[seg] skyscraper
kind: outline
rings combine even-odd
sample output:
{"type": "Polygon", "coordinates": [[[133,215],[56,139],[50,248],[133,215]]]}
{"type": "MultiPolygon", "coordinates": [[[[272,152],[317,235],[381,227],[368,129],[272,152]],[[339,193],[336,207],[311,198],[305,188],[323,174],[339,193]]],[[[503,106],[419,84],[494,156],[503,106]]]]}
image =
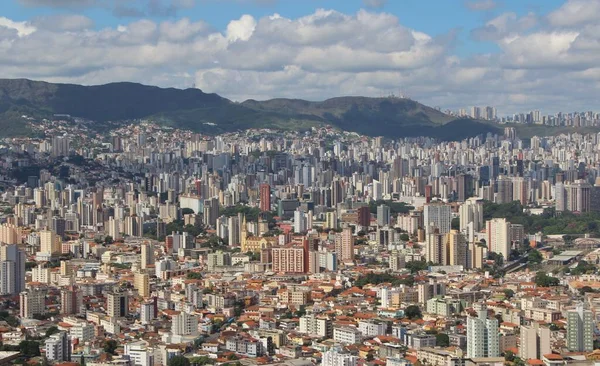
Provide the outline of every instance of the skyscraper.
{"type": "Polygon", "coordinates": [[[484,357],[497,357],[500,355],[499,346],[498,320],[494,317],[488,318],[487,306],[481,303],[477,303],[473,305],[474,314],[469,315],[467,319],[467,357],[471,358],[484,357]]]}
{"type": "Polygon", "coordinates": [[[338,258],[342,261],[353,260],[354,256],[354,238],[352,234],[352,229],[347,227],[343,229],[341,233],[336,234],[335,243],[335,247],[338,258]]]}
{"type": "Polygon", "coordinates": [[[551,353],[550,334],[550,330],[548,327],[542,326],[537,322],[532,322],[531,326],[521,326],[520,333],[520,338],[519,357],[524,360],[535,359],[540,359],[545,354],[551,353]]]}
{"type": "Polygon", "coordinates": [[[150,296],[149,274],[145,273],[135,273],[134,276],[134,288],[139,291],[138,292],[139,296],[143,297],[145,298],[150,296]]]}
{"type": "Polygon", "coordinates": [[[368,206],[362,206],[357,209],[357,217],[358,225],[362,226],[367,227],[370,225],[370,217],[371,215],[368,206]]]}
{"type": "Polygon", "coordinates": [[[146,242],[141,245],[141,269],[146,269],[149,265],[154,264],[154,247],[152,243],[150,242],[146,242]]]}
{"type": "Polygon", "coordinates": [[[432,233],[434,229],[438,229],[440,234],[445,234],[449,232],[451,227],[451,210],[450,206],[442,203],[432,203],[424,205],[424,222],[426,234],[432,233]]]}
{"type": "Polygon", "coordinates": [[[70,314],[79,314],[82,303],[82,295],[80,291],[74,286],[67,287],[61,288],[61,314],[69,315],[70,314]]]}
{"type": "Polygon", "coordinates": [[[460,231],[467,233],[469,241],[473,241],[475,232],[479,232],[483,227],[484,222],[483,219],[483,201],[479,199],[475,198],[469,198],[461,205],[459,210],[460,226],[460,231]]]}
{"type": "Polygon", "coordinates": [[[595,327],[594,318],[592,311],[584,309],[583,304],[579,303],[575,309],[567,312],[567,348],[573,352],[589,352],[593,351],[594,327],[595,327]]]}
{"type": "Polygon", "coordinates": [[[265,211],[270,211],[271,209],[271,190],[270,185],[265,183],[260,185],[260,210],[264,212],[265,211]]]}
{"type": "Polygon", "coordinates": [[[466,270],[468,263],[468,253],[467,242],[466,238],[464,234],[456,230],[451,230],[446,236],[447,256],[447,260],[445,264],[455,266],[463,266],[466,270]]]}
{"type": "Polygon", "coordinates": [[[128,298],[127,294],[118,292],[109,292],[106,294],[107,310],[107,315],[113,318],[125,317],[128,313],[128,298]]]}
{"type": "Polygon", "coordinates": [[[390,221],[390,207],[386,205],[382,204],[384,205],[379,205],[377,208],[377,224],[380,226],[385,226],[389,225],[390,221]]]}
{"type": "Polygon", "coordinates": [[[510,250],[511,246],[510,237],[510,223],[504,218],[496,218],[491,220],[487,221],[486,225],[487,241],[488,248],[489,250],[498,254],[502,254],[505,260],[509,258],[510,250]]]}
{"type": "Polygon", "coordinates": [[[15,244],[0,245],[0,294],[4,295],[11,294],[17,294],[21,292],[25,289],[25,253],[15,244]]]}

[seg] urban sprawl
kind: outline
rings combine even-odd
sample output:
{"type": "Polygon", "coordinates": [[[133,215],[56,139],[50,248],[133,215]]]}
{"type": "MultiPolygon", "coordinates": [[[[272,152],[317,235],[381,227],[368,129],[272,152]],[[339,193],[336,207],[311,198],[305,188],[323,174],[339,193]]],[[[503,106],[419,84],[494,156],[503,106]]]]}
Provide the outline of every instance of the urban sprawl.
{"type": "MultiPolygon", "coordinates": [[[[118,366],[252,365],[521,366],[595,365],[600,360],[598,324],[600,314],[600,134],[570,134],[521,140],[513,127],[505,127],[503,135],[482,136],[461,141],[442,142],[427,138],[392,140],[320,127],[301,132],[256,130],[207,136],[145,122],[119,125],[109,132],[95,133],[88,122],[68,119],[33,123],[35,137],[7,138],[0,141],[0,364],[118,366]]],[[[598,118],[577,113],[566,118],[573,125],[598,118]]],[[[546,120],[532,112],[531,122],[546,120]]],[[[497,118],[491,107],[485,116],[497,118]]]]}

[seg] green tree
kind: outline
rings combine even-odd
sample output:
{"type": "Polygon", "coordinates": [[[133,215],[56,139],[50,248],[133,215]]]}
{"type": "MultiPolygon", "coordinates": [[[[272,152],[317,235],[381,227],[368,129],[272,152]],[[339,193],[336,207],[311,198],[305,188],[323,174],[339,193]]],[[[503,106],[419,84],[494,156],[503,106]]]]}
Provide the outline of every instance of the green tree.
{"type": "Polygon", "coordinates": [[[589,286],[583,286],[583,287],[579,289],[580,294],[583,295],[586,293],[590,293],[595,292],[594,289],[589,286]]]}
{"type": "Polygon", "coordinates": [[[544,272],[539,270],[536,274],[535,278],[535,282],[537,286],[541,287],[545,287],[558,286],[559,284],[559,279],[548,275],[544,272]]]}
{"type": "Polygon", "coordinates": [[[505,297],[509,299],[513,297],[515,293],[514,292],[514,291],[510,289],[506,289],[503,291],[505,295],[505,297]]]}
{"type": "Polygon", "coordinates": [[[422,318],[422,313],[420,308],[416,305],[411,305],[406,308],[404,312],[406,317],[411,320],[420,319],[422,318]]]}
{"type": "Polygon", "coordinates": [[[506,361],[511,362],[513,362],[515,358],[515,354],[511,351],[506,351],[504,355],[506,361]]]}
{"type": "Polygon", "coordinates": [[[406,233],[402,233],[400,236],[400,240],[405,241],[405,242],[410,240],[410,238],[408,234],[406,233]]]}
{"type": "Polygon", "coordinates": [[[109,339],[104,342],[103,349],[106,353],[108,353],[112,355],[116,355],[116,349],[118,348],[118,344],[116,340],[109,339]]]}
{"type": "Polygon", "coordinates": [[[531,264],[538,264],[542,262],[543,258],[543,257],[539,251],[535,249],[534,249],[530,251],[528,255],[528,262],[531,264]]]}
{"type": "Polygon", "coordinates": [[[19,346],[19,350],[21,354],[28,358],[40,356],[40,347],[38,342],[37,341],[29,340],[25,340],[20,342],[19,346]]]}
{"type": "Polygon", "coordinates": [[[56,326],[52,326],[48,328],[45,333],[45,337],[50,337],[50,336],[59,332],[59,330],[56,326]]]}
{"type": "Polygon", "coordinates": [[[190,366],[191,364],[189,359],[183,356],[178,355],[171,358],[168,362],[168,366],[190,366]]]}
{"type": "Polygon", "coordinates": [[[181,211],[181,213],[182,215],[193,214],[195,213],[193,209],[187,208],[183,208],[181,211]]]}
{"type": "Polygon", "coordinates": [[[423,260],[421,261],[411,261],[406,263],[405,267],[413,273],[416,273],[420,271],[425,270],[428,268],[428,263],[423,260]]]}
{"type": "Polygon", "coordinates": [[[447,334],[443,333],[439,333],[435,335],[436,337],[436,345],[440,347],[448,347],[450,344],[449,336],[447,334]]]}
{"type": "Polygon", "coordinates": [[[107,235],[106,237],[105,235],[104,243],[107,244],[112,244],[114,241],[113,237],[109,235],[107,235]]]}

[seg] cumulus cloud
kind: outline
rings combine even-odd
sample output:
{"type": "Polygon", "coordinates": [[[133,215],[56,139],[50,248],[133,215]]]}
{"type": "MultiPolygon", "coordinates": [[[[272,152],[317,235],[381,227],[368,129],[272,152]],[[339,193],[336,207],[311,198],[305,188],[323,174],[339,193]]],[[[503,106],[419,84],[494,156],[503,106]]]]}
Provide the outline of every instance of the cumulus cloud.
{"type": "Polygon", "coordinates": [[[569,0],[560,7],[560,8],[550,13],[548,17],[549,22],[554,26],[568,27],[573,26],[580,26],[592,22],[597,22],[600,14],[600,0],[569,0]]]}
{"type": "Polygon", "coordinates": [[[471,31],[471,37],[476,40],[481,41],[498,41],[524,32],[534,27],[537,23],[537,17],[534,13],[530,13],[522,17],[518,17],[514,12],[506,12],[487,22],[484,26],[476,28],[471,31]]]}
{"type": "MultiPolygon", "coordinates": [[[[600,20],[556,23],[552,21],[553,13],[544,19],[532,14],[520,16],[510,12],[500,14],[472,32],[473,39],[495,42],[500,50],[496,53],[458,57],[454,51],[456,32],[433,36],[403,25],[396,16],[387,13],[361,10],[352,15],[332,10],[320,9],[300,18],[287,18],[278,14],[257,18],[247,14],[230,21],[221,32],[207,22],[181,18],[158,21],[143,18],[123,23],[117,27],[95,28],[91,19],[78,15],[58,15],[41,17],[24,23],[0,17],[0,66],[4,77],[25,77],[50,81],[94,84],[128,80],[163,86],[188,87],[192,85],[237,100],[279,97],[304,98],[315,100],[342,95],[360,95],[375,96],[400,92],[424,103],[458,109],[469,105],[496,105],[501,112],[523,111],[530,108],[574,110],[595,105],[600,77],[600,20]]],[[[122,5],[133,5],[132,1],[122,0],[122,5]]],[[[190,6],[180,1],[177,6],[190,6]]]]}

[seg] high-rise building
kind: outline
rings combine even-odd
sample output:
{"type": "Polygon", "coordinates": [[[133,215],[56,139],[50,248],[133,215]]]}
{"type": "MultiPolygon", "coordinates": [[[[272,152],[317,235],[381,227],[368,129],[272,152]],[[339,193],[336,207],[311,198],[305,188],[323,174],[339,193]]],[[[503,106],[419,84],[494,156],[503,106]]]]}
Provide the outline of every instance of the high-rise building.
{"type": "Polygon", "coordinates": [[[543,355],[551,353],[550,333],[551,333],[549,328],[544,326],[537,322],[532,322],[530,326],[521,326],[520,333],[520,338],[519,357],[524,360],[535,359],[541,359],[543,355]]]}
{"type": "Polygon", "coordinates": [[[567,348],[573,352],[590,352],[594,349],[593,345],[595,324],[593,312],[589,310],[584,309],[583,304],[579,303],[575,309],[567,312],[567,348]]]}
{"type": "Polygon", "coordinates": [[[370,224],[370,218],[371,216],[370,211],[368,206],[362,206],[357,209],[357,218],[358,224],[359,226],[368,227],[370,224]]]}
{"type": "Polygon", "coordinates": [[[260,185],[260,210],[264,212],[267,211],[271,211],[271,189],[270,185],[265,183],[260,185]]]}
{"type": "Polygon", "coordinates": [[[171,332],[175,335],[181,336],[194,335],[198,335],[198,319],[196,316],[182,311],[172,317],[171,332]]]}
{"type": "Polygon", "coordinates": [[[583,213],[588,212],[591,210],[592,185],[582,180],[578,180],[570,184],[565,185],[566,197],[566,210],[573,212],[579,212],[583,213]]]}
{"type": "Polygon", "coordinates": [[[340,261],[348,261],[354,259],[354,238],[352,234],[352,229],[348,227],[343,229],[341,233],[336,234],[335,241],[335,249],[337,254],[340,261]]]}
{"type": "Polygon", "coordinates": [[[213,253],[208,254],[207,259],[207,267],[209,271],[213,271],[216,267],[229,266],[231,265],[231,257],[230,253],[221,251],[220,250],[213,253]]]}
{"type": "Polygon", "coordinates": [[[427,235],[426,248],[425,253],[426,261],[435,264],[442,265],[446,265],[447,257],[447,246],[446,235],[440,234],[436,228],[435,231],[427,235]]]}
{"type": "Polygon", "coordinates": [[[334,346],[333,348],[323,353],[322,362],[322,366],[356,366],[358,361],[358,357],[351,354],[351,353],[343,351],[343,349],[339,346],[334,346]]]}
{"type": "Polygon", "coordinates": [[[499,339],[498,320],[494,317],[489,318],[486,304],[477,303],[473,305],[474,314],[469,315],[467,319],[467,357],[471,358],[490,357],[497,357],[500,355],[499,344],[499,339]]]}
{"type": "Polygon", "coordinates": [[[46,254],[53,254],[60,253],[61,247],[60,238],[53,232],[49,230],[43,230],[39,232],[40,242],[40,252],[46,254]]]}
{"type": "Polygon", "coordinates": [[[307,231],[307,225],[306,214],[298,208],[294,213],[294,233],[303,233],[307,231]]]}
{"type": "Polygon", "coordinates": [[[379,205],[377,208],[377,222],[378,226],[386,226],[390,224],[390,207],[384,204],[383,205],[379,205]]]}
{"type": "Polygon", "coordinates": [[[135,273],[134,276],[134,287],[138,292],[139,296],[145,298],[150,296],[150,292],[149,275],[146,273],[135,273]]]}
{"type": "Polygon", "coordinates": [[[141,245],[141,269],[147,269],[149,265],[153,265],[155,261],[154,260],[154,247],[152,243],[150,242],[146,242],[141,245]]]}
{"type": "Polygon", "coordinates": [[[61,288],[61,314],[69,315],[70,314],[79,314],[82,304],[82,295],[81,291],[74,286],[67,287],[61,288]]]}
{"type": "Polygon", "coordinates": [[[475,189],[473,176],[469,174],[460,174],[457,178],[457,202],[465,202],[466,200],[474,195],[475,189]]]}
{"type": "Polygon", "coordinates": [[[5,245],[0,245],[0,295],[17,294],[25,290],[25,254],[23,250],[19,249],[16,244],[7,244],[5,245]]]}
{"type": "Polygon", "coordinates": [[[231,247],[240,245],[240,232],[241,234],[240,225],[240,221],[238,216],[232,216],[227,218],[227,226],[228,236],[227,234],[228,241],[228,245],[231,247]]]}
{"type": "Polygon", "coordinates": [[[295,273],[303,273],[308,270],[305,266],[305,249],[300,247],[287,246],[289,247],[280,247],[272,248],[272,269],[274,272],[295,273]]]}
{"type": "Polygon", "coordinates": [[[511,178],[503,176],[498,177],[496,184],[497,188],[496,198],[495,200],[497,204],[509,203],[513,201],[513,183],[511,178]]]}
{"type": "Polygon", "coordinates": [[[45,342],[45,355],[48,360],[58,363],[71,361],[71,339],[67,332],[63,331],[56,334],[51,335],[45,342]]]}
{"type": "Polygon", "coordinates": [[[446,244],[448,252],[447,257],[446,265],[459,266],[463,266],[464,269],[468,268],[468,253],[467,242],[466,238],[464,234],[456,230],[451,230],[446,236],[446,244]]]}
{"type": "Polygon", "coordinates": [[[424,222],[426,234],[432,233],[434,229],[438,229],[439,234],[445,234],[449,232],[451,228],[451,206],[441,203],[432,203],[424,205],[424,222]]]}
{"type": "Polygon", "coordinates": [[[511,246],[510,235],[510,223],[504,218],[495,218],[486,222],[487,244],[489,251],[494,252],[498,254],[502,254],[505,260],[509,258],[511,246]]]}
{"type": "Polygon", "coordinates": [[[113,318],[117,318],[124,317],[128,315],[128,297],[126,293],[111,291],[106,294],[107,310],[107,315],[113,318]]]}
{"type": "Polygon", "coordinates": [[[32,288],[34,289],[29,289],[20,293],[20,314],[21,318],[30,319],[35,315],[41,315],[45,314],[46,309],[45,302],[45,298],[47,292],[45,288],[32,288]]]}
{"type": "Polygon", "coordinates": [[[483,201],[477,198],[468,198],[460,207],[459,212],[460,228],[461,232],[467,233],[468,239],[471,243],[474,239],[475,233],[480,231],[483,227],[484,223],[483,218],[483,201]]]}

